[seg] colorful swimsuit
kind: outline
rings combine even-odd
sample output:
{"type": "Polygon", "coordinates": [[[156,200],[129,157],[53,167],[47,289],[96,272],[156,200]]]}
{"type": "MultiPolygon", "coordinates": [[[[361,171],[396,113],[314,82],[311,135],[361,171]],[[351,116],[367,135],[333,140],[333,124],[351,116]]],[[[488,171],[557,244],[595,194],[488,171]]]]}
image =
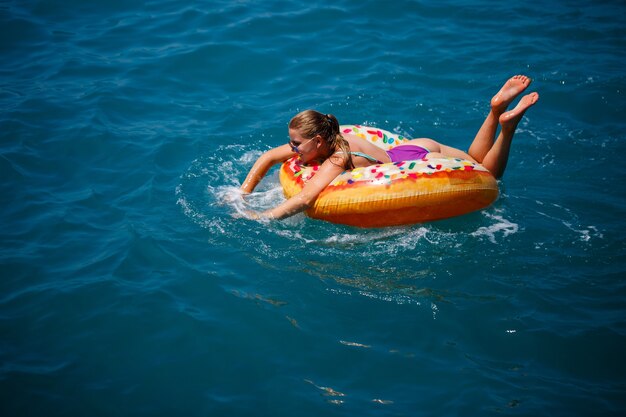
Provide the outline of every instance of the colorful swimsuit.
{"type": "MultiPolygon", "coordinates": [[[[399,145],[387,151],[386,152],[392,163],[397,162],[411,160],[421,160],[430,152],[427,148],[416,145],[399,145]]],[[[359,156],[378,164],[383,164],[383,162],[367,154],[361,152],[353,151],[349,153],[354,156],[359,156]]],[[[341,151],[336,153],[342,153],[341,151]]]]}
{"type": "Polygon", "coordinates": [[[397,162],[411,160],[420,160],[424,158],[430,151],[426,148],[416,145],[399,145],[387,151],[387,153],[392,162],[397,162]]]}

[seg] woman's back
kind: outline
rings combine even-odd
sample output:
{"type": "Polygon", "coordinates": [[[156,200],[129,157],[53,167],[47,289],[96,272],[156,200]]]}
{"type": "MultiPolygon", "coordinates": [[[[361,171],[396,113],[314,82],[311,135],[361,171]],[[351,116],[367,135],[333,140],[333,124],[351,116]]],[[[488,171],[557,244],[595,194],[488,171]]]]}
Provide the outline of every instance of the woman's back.
{"type": "Polygon", "coordinates": [[[383,163],[388,163],[390,160],[386,152],[382,149],[373,144],[354,135],[348,134],[343,134],[344,138],[348,141],[352,155],[352,159],[355,167],[363,167],[375,164],[379,161],[383,163]],[[354,155],[354,152],[362,153],[372,157],[374,161],[365,157],[354,155]]]}

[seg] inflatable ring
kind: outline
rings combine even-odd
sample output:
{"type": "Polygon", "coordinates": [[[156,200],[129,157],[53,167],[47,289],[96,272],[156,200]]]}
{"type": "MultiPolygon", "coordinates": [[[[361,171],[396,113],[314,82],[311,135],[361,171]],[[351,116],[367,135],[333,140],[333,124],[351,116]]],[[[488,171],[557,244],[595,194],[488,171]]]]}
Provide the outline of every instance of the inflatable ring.
{"type": "MultiPolygon", "coordinates": [[[[405,161],[361,167],[342,173],[322,191],[311,208],[305,212],[309,217],[336,223],[362,227],[382,227],[427,222],[457,216],[485,208],[498,198],[498,188],[496,180],[491,173],[479,164],[464,159],[450,158],[426,158],[421,160],[405,161]]],[[[308,180],[314,176],[320,166],[314,165],[304,166],[297,155],[284,163],[280,170],[280,180],[286,199],[300,192],[308,180]]],[[[357,136],[387,150],[408,140],[402,136],[380,129],[357,125],[340,126],[342,132],[357,136]]]]}

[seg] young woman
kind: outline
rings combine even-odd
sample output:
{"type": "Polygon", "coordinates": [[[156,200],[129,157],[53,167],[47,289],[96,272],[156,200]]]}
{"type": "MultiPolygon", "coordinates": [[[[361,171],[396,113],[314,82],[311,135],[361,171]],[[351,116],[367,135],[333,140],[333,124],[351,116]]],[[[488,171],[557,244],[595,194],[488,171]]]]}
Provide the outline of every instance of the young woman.
{"type": "Polygon", "coordinates": [[[387,151],[350,134],[341,135],[339,122],[333,115],[320,113],[313,110],[306,110],[296,115],[289,123],[289,143],[272,149],[263,154],[254,164],[241,187],[243,194],[251,193],[272,166],[287,160],[295,155],[299,156],[304,164],[316,161],[321,165],[313,178],[307,182],[301,192],[277,206],[262,213],[250,212],[249,218],[260,218],[281,219],[306,210],[313,205],[320,192],[345,170],[377,164],[408,160],[421,159],[425,156],[462,158],[481,164],[497,178],[502,176],[506,167],[511,143],[518,124],[527,109],[536,103],[539,97],[538,93],[534,92],[523,97],[514,109],[506,111],[511,102],[530,85],[531,79],[522,75],[516,75],[508,80],[491,101],[491,109],[467,152],[448,146],[427,138],[413,139],[387,151]],[[502,128],[496,140],[496,131],[499,123],[502,128]]]}

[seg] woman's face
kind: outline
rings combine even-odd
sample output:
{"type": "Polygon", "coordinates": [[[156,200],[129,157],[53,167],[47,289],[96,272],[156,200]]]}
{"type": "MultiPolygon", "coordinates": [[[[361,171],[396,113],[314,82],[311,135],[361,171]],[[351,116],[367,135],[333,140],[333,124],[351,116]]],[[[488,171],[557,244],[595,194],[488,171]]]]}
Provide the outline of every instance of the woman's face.
{"type": "Polygon", "coordinates": [[[316,159],[319,155],[320,136],[318,135],[309,139],[302,137],[298,129],[289,129],[289,135],[290,139],[289,144],[294,152],[299,155],[302,162],[307,163],[316,159]]]}

